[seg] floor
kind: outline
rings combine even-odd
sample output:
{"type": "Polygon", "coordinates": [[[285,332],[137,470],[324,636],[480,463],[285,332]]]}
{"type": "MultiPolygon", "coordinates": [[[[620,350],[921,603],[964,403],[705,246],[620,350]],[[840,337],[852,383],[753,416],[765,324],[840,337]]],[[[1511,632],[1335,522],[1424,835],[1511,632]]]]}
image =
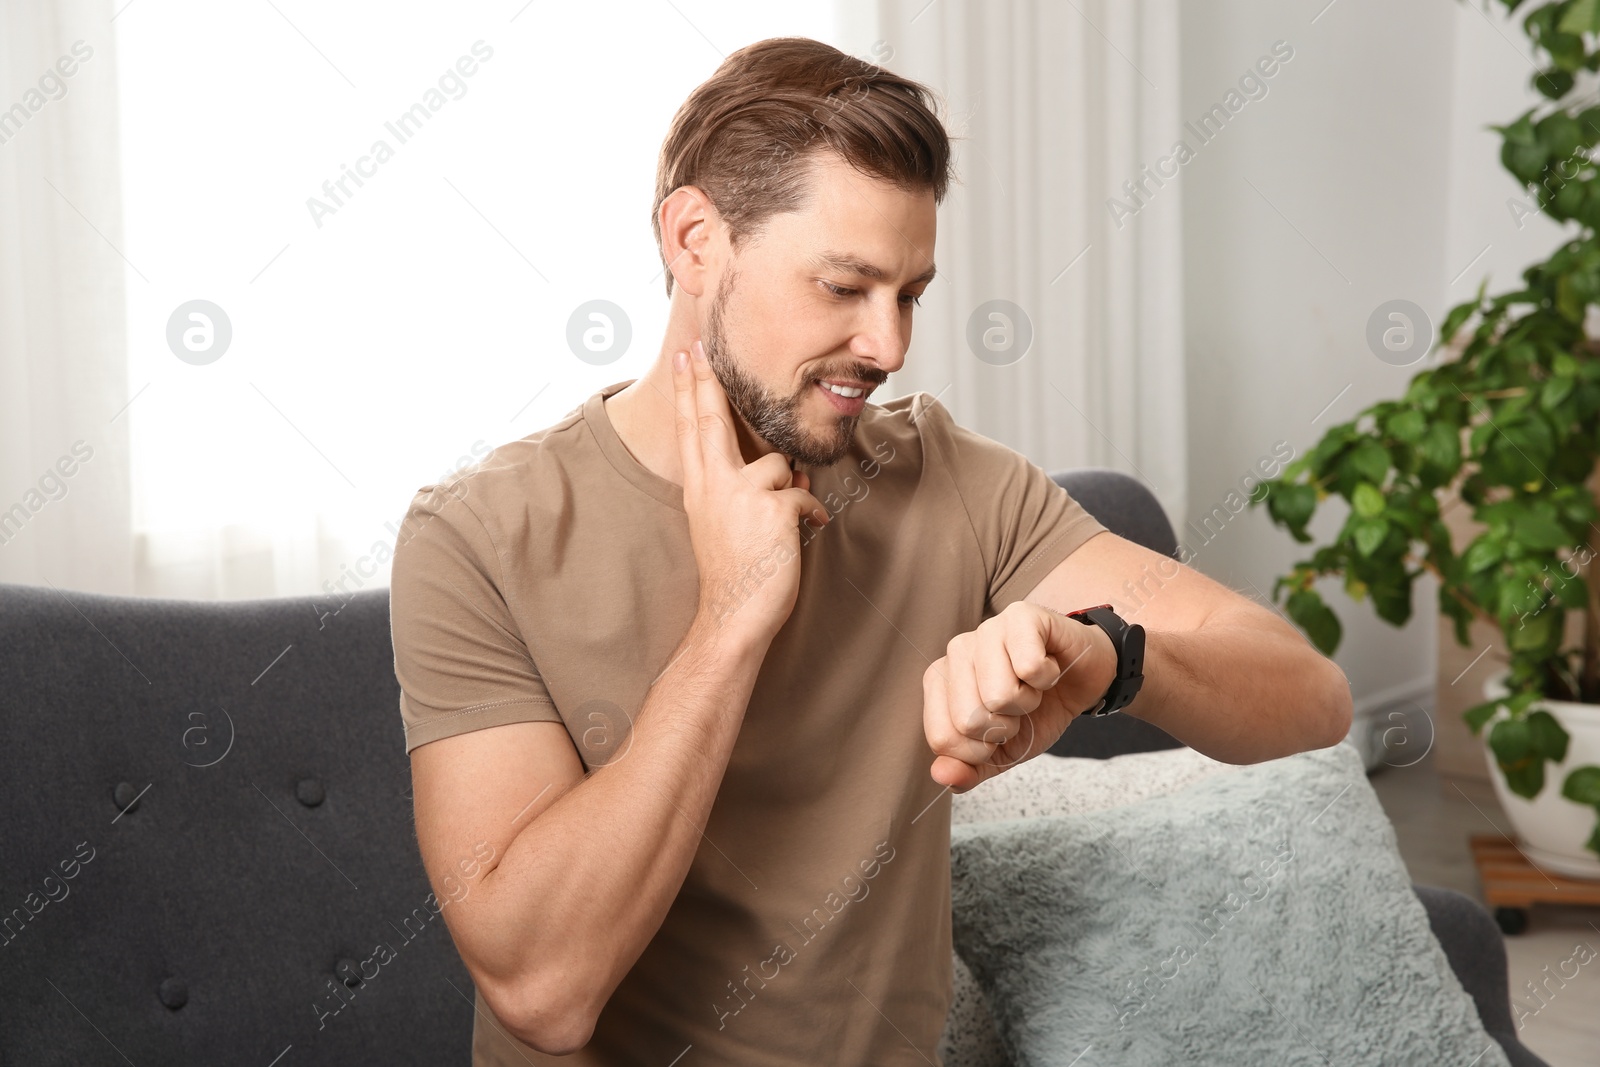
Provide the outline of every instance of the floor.
{"type": "MultiPolygon", "coordinates": [[[[1512,1008],[1522,1042],[1554,1067],[1596,1067],[1600,1060],[1600,908],[1537,905],[1530,911],[1528,926],[1524,933],[1506,938],[1512,1008]],[[1547,979],[1542,1002],[1529,988],[1536,978],[1547,979]],[[1576,967],[1579,973],[1564,983],[1550,976],[1576,967]],[[1575,947],[1583,945],[1578,958],[1589,960],[1581,966],[1573,959],[1575,947]]],[[[1442,779],[1429,755],[1411,766],[1382,765],[1369,778],[1395,827],[1399,848],[1414,882],[1455,889],[1483,902],[1477,875],[1468,847],[1469,834],[1512,832],[1488,781],[1442,779]]]]}

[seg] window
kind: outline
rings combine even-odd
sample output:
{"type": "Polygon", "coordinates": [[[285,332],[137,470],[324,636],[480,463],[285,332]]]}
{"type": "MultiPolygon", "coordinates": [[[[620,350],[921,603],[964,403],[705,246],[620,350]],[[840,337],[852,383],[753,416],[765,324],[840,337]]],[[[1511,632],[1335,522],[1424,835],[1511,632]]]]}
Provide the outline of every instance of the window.
{"type": "Polygon", "coordinates": [[[326,5],[276,0],[251,4],[129,4],[116,15],[128,285],[130,425],[140,593],[215,596],[313,593],[386,543],[414,490],[499,445],[553,423],[603,385],[637,376],[655,355],[668,307],[649,221],[657,150],[675,109],[730,50],[781,33],[833,39],[835,14],[830,3],[749,5],[731,0],[638,0],[606,4],[326,5]],[[588,300],[608,300],[626,313],[632,341],[616,362],[592,366],[566,346],[569,317],[588,300]]]}

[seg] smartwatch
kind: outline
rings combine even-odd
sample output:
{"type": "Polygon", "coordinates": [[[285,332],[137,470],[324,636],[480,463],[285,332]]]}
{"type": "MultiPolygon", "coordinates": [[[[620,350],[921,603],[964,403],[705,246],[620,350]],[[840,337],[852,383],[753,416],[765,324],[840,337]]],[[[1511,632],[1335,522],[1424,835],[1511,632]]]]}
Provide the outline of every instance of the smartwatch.
{"type": "Polygon", "coordinates": [[[1100,701],[1082,714],[1093,716],[1102,716],[1119,711],[1131,702],[1141,687],[1143,680],[1142,668],[1145,645],[1145,630],[1140,624],[1129,624],[1118,615],[1108,603],[1067,613],[1067,617],[1086,625],[1098,625],[1111,639],[1117,654],[1116,674],[1100,701]]]}

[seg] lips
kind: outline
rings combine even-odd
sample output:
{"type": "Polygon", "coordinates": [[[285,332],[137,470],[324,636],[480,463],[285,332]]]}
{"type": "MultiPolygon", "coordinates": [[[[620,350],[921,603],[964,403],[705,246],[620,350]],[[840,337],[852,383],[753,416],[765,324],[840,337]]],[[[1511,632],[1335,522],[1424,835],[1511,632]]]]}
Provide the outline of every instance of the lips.
{"type": "Polygon", "coordinates": [[[840,386],[851,392],[859,392],[860,396],[846,397],[828,387],[830,383],[819,382],[815,384],[819,392],[839,414],[849,416],[859,415],[864,409],[866,402],[866,396],[870,391],[870,387],[855,383],[832,383],[840,386]]]}

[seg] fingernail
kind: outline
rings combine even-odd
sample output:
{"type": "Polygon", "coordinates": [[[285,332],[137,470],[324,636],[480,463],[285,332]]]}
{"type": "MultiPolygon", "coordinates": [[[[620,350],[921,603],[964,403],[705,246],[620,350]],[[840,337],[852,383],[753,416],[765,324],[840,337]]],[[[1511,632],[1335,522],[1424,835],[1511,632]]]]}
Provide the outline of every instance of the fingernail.
{"type": "Polygon", "coordinates": [[[693,344],[693,349],[696,359],[700,361],[705,361],[706,357],[702,341],[698,339],[693,344]]]}
{"type": "Polygon", "coordinates": [[[687,365],[687,353],[680,351],[673,355],[673,365],[675,370],[682,371],[686,369],[687,365]]]}

